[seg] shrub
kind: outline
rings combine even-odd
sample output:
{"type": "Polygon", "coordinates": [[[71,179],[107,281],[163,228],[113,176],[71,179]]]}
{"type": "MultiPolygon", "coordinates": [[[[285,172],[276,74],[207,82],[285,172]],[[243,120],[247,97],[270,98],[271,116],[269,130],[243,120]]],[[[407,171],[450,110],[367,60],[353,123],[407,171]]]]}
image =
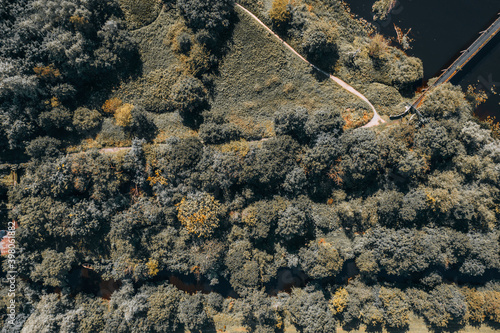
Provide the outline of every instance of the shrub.
{"type": "Polygon", "coordinates": [[[91,110],[87,108],[83,107],[78,107],[75,111],[73,115],[73,126],[79,131],[84,132],[88,132],[93,130],[101,124],[102,120],[102,115],[96,110],[91,110]]]}
{"type": "Polygon", "coordinates": [[[180,10],[182,15],[186,18],[189,27],[196,31],[203,29],[213,34],[218,35],[222,33],[229,26],[234,7],[234,0],[177,0],[177,5],[180,10]]]}
{"type": "Polygon", "coordinates": [[[302,44],[301,46],[308,59],[316,63],[322,68],[329,69],[333,66],[338,56],[337,45],[338,33],[336,29],[326,24],[315,24],[304,33],[302,44]]]}
{"type": "Polygon", "coordinates": [[[181,53],[188,54],[191,49],[192,44],[191,37],[187,32],[182,32],[177,35],[176,40],[177,45],[178,49],[181,53]]]}
{"type": "Polygon", "coordinates": [[[132,104],[126,103],[116,109],[114,116],[117,125],[118,125],[122,127],[126,127],[130,125],[132,118],[131,112],[134,107],[132,104]]]}
{"type": "Polygon", "coordinates": [[[378,34],[376,34],[371,40],[367,47],[368,47],[368,52],[370,57],[377,59],[379,59],[386,55],[388,51],[389,43],[382,35],[378,34]]]}
{"type": "Polygon", "coordinates": [[[199,193],[187,195],[189,196],[183,199],[176,205],[178,213],[178,218],[182,225],[191,233],[193,233],[199,237],[207,237],[213,234],[214,230],[219,226],[219,217],[222,211],[220,203],[212,196],[206,193],[198,192],[199,193]]]}
{"type": "Polygon", "coordinates": [[[40,137],[31,141],[26,147],[26,153],[30,156],[35,159],[39,159],[43,157],[58,157],[61,153],[59,149],[61,142],[55,138],[47,137],[40,137]]]}
{"type": "Polygon", "coordinates": [[[116,98],[112,98],[110,99],[105,101],[105,102],[102,107],[102,109],[105,113],[114,114],[117,109],[123,104],[121,99],[116,98]]]}
{"type": "Polygon", "coordinates": [[[206,90],[201,81],[193,77],[183,77],[178,80],[176,84],[172,87],[171,98],[178,109],[181,116],[185,122],[191,125],[197,125],[200,121],[200,115],[202,111],[208,107],[208,95],[206,90]]]}
{"type": "Polygon", "coordinates": [[[103,144],[111,146],[118,146],[127,145],[128,139],[123,127],[117,126],[112,119],[104,119],[102,126],[97,138],[97,141],[103,144]]]}
{"type": "Polygon", "coordinates": [[[205,122],[200,126],[199,133],[200,137],[204,143],[213,144],[218,144],[230,141],[239,139],[241,136],[241,131],[236,125],[229,123],[222,123],[222,124],[210,122],[205,122]]]}
{"type": "Polygon", "coordinates": [[[282,184],[286,176],[297,166],[295,156],[300,146],[289,136],[280,136],[264,142],[261,149],[255,149],[250,151],[246,157],[242,176],[248,183],[258,185],[260,190],[275,188],[282,184]]]}
{"type": "MultiPolygon", "coordinates": [[[[216,58],[207,50],[207,48],[197,43],[195,43],[191,48],[189,56],[186,60],[186,74],[191,75],[196,77],[200,77],[204,74],[210,71],[210,69],[214,68],[217,62],[216,58]]],[[[208,43],[208,41],[201,41],[198,43],[208,43]]],[[[200,37],[200,33],[201,32],[197,33],[197,37],[200,37]]]]}
{"type": "Polygon", "coordinates": [[[49,133],[69,129],[70,125],[72,122],[72,116],[69,110],[62,106],[58,106],[48,111],[42,112],[38,118],[38,124],[45,132],[49,133]]]}
{"type": "Polygon", "coordinates": [[[131,134],[132,136],[136,137],[150,141],[156,137],[158,129],[152,118],[151,118],[141,106],[134,106],[130,112],[130,121],[128,124],[127,129],[131,134]]]}
{"type": "Polygon", "coordinates": [[[277,135],[288,135],[299,141],[306,140],[305,125],[309,117],[306,109],[302,107],[287,107],[276,112],[274,116],[274,128],[277,135]]]}
{"type": "Polygon", "coordinates": [[[292,17],[289,7],[289,0],[273,0],[272,6],[269,15],[275,27],[281,30],[285,29],[292,17]]]}
{"type": "Polygon", "coordinates": [[[125,17],[127,21],[127,25],[129,29],[136,29],[145,26],[150,23],[154,21],[158,14],[160,10],[161,6],[161,2],[156,0],[142,0],[138,1],[132,0],[119,0],[120,5],[124,13],[125,17]]]}
{"type": "Polygon", "coordinates": [[[413,57],[403,57],[391,63],[391,67],[389,72],[389,76],[391,79],[391,84],[401,91],[407,94],[413,93],[414,89],[423,78],[423,65],[421,60],[417,58],[413,57]]]}
{"type": "Polygon", "coordinates": [[[321,133],[330,133],[339,136],[342,134],[345,123],[344,119],[342,117],[341,112],[338,108],[326,107],[328,108],[317,110],[310,116],[305,125],[305,131],[308,137],[312,140],[316,139],[321,133]]]}
{"type": "Polygon", "coordinates": [[[142,97],[140,100],[140,104],[145,107],[146,110],[150,112],[161,113],[174,111],[175,106],[173,104],[171,100],[171,89],[178,80],[179,74],[174,68],[169,68],[165,69],[159,69],[153,70],[143,76],[143,78],[140,83],[142,92],[142,97]]]}

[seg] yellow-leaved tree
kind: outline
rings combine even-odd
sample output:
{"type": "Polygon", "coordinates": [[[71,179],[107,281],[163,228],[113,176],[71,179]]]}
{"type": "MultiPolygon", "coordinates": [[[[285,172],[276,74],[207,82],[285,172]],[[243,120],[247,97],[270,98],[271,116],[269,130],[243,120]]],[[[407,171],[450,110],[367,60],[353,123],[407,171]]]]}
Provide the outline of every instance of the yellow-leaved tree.
{"type": "Polygon", "coordinates": [[[284,29],[292,17],[291,13],[288,8],[289,0],[274,0],[269,14],[274,26],[279,29],[284,29]]]}
{"type": "Polygon", "coordinates": [[[219,226],[219,219],[221,212],[221,203],[208,193],[200,192],[194,194],[191,194],[184,198],[176,205],[178,213],[178,218],[181,223],[190,233],[194,233],[199,237],[207,237],[213,234],[214,230],[219,226]]]}
{"type": "Polygon", "coordinates": [[[116,109],[114,116],[117,125],[124,127],[128,126],[131,122],[132,120],[132,116],[131,112],[134,107],[132,104],[126,103],[116,109]]]}

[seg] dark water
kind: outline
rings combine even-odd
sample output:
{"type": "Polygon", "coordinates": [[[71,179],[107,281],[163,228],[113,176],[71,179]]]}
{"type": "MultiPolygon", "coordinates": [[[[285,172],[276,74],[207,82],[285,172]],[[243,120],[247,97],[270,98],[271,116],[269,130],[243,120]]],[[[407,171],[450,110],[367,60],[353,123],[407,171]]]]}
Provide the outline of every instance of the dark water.
{"type": "MultiPolygon", "coordinates": [[[[411,43],[412,49],[406,50],[407,54],[418,57],[424,62],[424,80],[436,76],[459,56],[459,52],[467,48],[477,37],[479,32],[486,29],[496,18],[500,10],[500,0],[399,0],[389,16],[385,21],[373,22],[371,8],[374,0],[345,0],[351,7],[353,13],[375,24],[381,33],[388,37],[397,38],[393,23],[405,31],[411,28],[409,35],[414,41],[411,43]]],[[[465,91],[468,85],[475,84],[478,88],[487,91],[489,98],[487,102],[479,106],[475,113],[480,117],[490,115],[500,119],[500,95],[495,95],[489,91],[495,84],[500,93],[500,35],[497,35],[471,62],[464,67],[462,73],[452,79],[452,83],[461,85],[465,91]]]]}

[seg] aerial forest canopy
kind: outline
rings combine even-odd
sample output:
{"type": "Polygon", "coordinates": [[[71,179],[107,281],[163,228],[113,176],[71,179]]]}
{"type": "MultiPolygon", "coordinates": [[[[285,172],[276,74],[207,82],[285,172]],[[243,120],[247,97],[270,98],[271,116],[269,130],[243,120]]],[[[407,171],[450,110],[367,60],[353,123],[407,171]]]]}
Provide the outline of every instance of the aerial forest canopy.
{"type": "MultiPolygon", "coordinates": [[[[468,325],[500,326],[500,143],[497,132],[473,116],[473,98],[447,82],[429,93],[420,109],[428,121],[423,127],[405,120],[368,128],[361,127],[374,115],[365,103],[315,72],[259,26],[231,0],[0,0],[0,230],[8,230],[9,222],[16,221],[16,290],[14,323],[9,323],[9,287],[0,288],[0,328],[5,332],[213,332],[217,330],[259,332],[286,332],[293,325],[299,332],[333,332],[340,327],[410,331],[414,322],[422,319],[429,330],[459,329],[468,325]]],[[[365,95],[385,118],[413,99],[414,89],[422,79],[422,62],[391,45],[365,22],[352,17],[341,0],[251,1],[240,2],[306,59],[346,81],[365,95]]],[[[4,280],[10,270],[8,256],[0,256],[0,276],[4,280]]]]}

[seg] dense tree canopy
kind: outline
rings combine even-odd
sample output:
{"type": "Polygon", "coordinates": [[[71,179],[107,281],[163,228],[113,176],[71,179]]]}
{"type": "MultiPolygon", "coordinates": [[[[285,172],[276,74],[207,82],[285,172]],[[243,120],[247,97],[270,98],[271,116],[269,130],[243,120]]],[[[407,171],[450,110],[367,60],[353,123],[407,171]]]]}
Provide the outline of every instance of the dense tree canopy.
{"type": "MultiPolygon", "coordinates": [[[[459,88],[445,83],[429,93],[420,110],[429,121],[417,127],[400,121],[370,128],[352,128],[351,109],[364,109],[334,88],[331,101],[316,101],[311,90],[331,88],[318,75],[318,86],[290,87],[285,77],[265,88],[251,87],[272,109],[264,118],[260,105],[241,98],[242,108],[217,109],[214,99],[226,47],[240,47],[230,43],[232,23],[237,23],[233,0],[188,0],[166,1],[154,28],[170,25],[156,43],[131,37],[140,35],[121,20],[131,7],[122,1],[30,0],[0,0],[0,237],[5,235],[11,222],[16,220],[16,322],[8,326],[8,288],[0,288],[0,328],[9,332],[131,332],[218,331],[285,332],[291,324],[300,332],[329,332],[366,326],[367,331],[411,330],[413,314],[422,317],[431,329],[443,330],[464,325],[500,324],[500,143],[488,126],[472,116],[471,106],[459,88]],[[168,48],[162,65],[145,64],[148,48],[168,48]],[[134,99],[123,91],[136,84],[144,94],[134,99]],[[264,100],[271,89],[288,100],[264,100]],[[251,127],[262,128],[262,134],[247,134],[251,127]]],[[[361,89],[382,91],[402,103],[400,92],[411,90],[422,74],[421,62],[386,44],[382,37],[371,37],[351,19],[338,0],[316,4],[326,15],[315,15],[315,5],[277,0],[257,13],[308,58],[354,80],[365,75],[363,65],[373,69],[373,82],[358,81],[361,89]]],[[[0,278],[5,279],[10,268],[8,256],[0,256],[0,278]]],[[[378,108],[386,102],[379,95],[378,108]]]]}

